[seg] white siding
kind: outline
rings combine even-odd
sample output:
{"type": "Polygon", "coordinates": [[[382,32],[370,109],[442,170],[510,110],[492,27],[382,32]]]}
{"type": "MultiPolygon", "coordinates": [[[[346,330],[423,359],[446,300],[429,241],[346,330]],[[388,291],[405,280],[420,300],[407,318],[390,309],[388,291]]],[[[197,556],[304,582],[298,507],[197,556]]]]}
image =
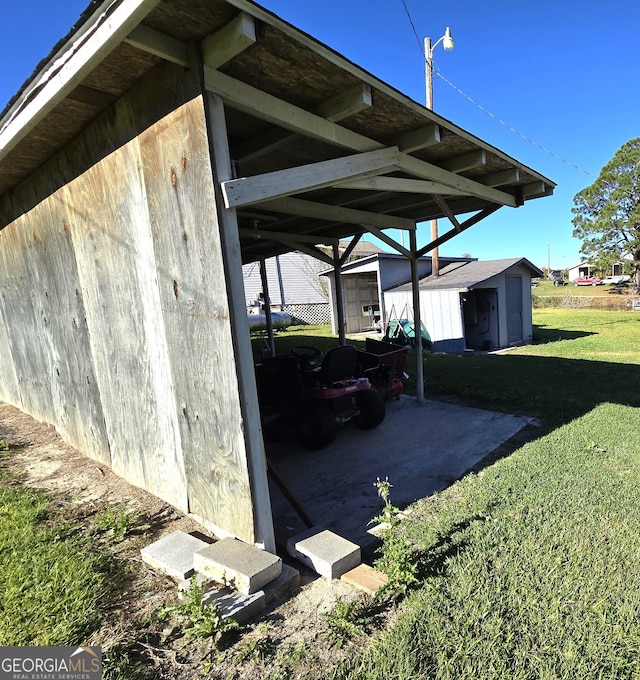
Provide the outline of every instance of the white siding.
{"type": "MultiPolygon", "coordinates": [[[[326,277],[319,277],[318,272],[326,269],[326,263],[299,252],[291,252],[266,260],[267,279],[270,299],[272,305],[285,305],[325,303],[329,300],[327,296],[321,292],[329,287],[326,277]]],[[[243,265],[243,274],[245,290],[245,296],[248,306],[257,298],[262,290],[260,274],[260,266],[258,262],[243,265]]]]}

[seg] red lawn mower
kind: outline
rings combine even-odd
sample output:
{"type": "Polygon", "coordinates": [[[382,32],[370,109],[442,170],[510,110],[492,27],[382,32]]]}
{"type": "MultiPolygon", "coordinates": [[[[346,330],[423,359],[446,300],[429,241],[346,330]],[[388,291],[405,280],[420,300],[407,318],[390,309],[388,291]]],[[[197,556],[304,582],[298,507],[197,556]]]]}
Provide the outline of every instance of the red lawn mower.
{"type": "Polygon", "coordinates": [[[353,344],[331,348],[324,356],[317,348],[302,346],[294,348],[290,355],[263,359],[255,367],[263,429],[265,440],[294,436],[306,449],[316,450],[327,446],[335,439],[339,426],[351,421],[360,429],[373,429],[383,421],[385,416],[385,400],[391,396],[398,396],[398,381],[392,367],[381,362],[379,356],[358,350],[353,344]]]}

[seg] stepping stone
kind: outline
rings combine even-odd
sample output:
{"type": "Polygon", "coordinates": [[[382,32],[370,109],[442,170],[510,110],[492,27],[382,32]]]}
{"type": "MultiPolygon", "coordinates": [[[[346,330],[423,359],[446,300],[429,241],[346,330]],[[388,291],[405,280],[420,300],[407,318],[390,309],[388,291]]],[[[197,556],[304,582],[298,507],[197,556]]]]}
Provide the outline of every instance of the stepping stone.
{"type": "Polygon", "coordinates": [[[282,560],[277,556],[233,538],[226,538],[198,550],[194,555],[194,568],[214,581],[233,587],[241,593],[248,595],[256,592],[275,579],[279,577],[282,571],[282,560]]]}
{"type": "Polygon", "coordinates": [[[308,566],[319,574],[330,580],[337,578],[359,565],[361,561],[361,552],[359,546],[328,530],[318,527],[314,527],[289,539],[287,546],[289,554],[308,566]]]}
{"type": "Polygon", "coordinates": [[[178,530],[161,538],[157,541],[141,549],[141,558],[153,568],[174,578],[181,580],[189,578],[194,572],[194,554],[199,550],[207,546],[206,542],[185,532],[178,530]]]}

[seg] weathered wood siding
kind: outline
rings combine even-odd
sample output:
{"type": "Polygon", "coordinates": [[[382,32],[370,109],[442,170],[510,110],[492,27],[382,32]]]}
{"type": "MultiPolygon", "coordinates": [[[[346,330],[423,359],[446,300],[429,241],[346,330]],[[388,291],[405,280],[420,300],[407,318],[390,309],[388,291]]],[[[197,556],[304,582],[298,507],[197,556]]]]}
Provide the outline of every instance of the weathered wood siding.
{"type": "Polygon", "coordinates": [[[38,201],[26,190],[12,198],[30,209],[0,232],[0,350],[2,399],[43,420],[54,424],[68,442],[94,458],[110,465],[123,478],[249,542],[254,542],[254,520],[214,189],[202,100],[181,69],[165,65],[120,102],[33,180],[38,201]],[[71,179],[59,187],[59,176],[71,179]]]}

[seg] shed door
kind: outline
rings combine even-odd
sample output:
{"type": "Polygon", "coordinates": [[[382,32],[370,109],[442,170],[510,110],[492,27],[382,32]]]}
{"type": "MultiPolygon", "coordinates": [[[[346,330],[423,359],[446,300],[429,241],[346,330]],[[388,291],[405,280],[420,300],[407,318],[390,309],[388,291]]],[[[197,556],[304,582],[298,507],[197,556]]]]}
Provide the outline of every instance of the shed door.
{"type": "Polygon", "coordinates": [[[513,276],[506,276],[506,298],[507,320],[507,344],[514,344],[522,341],[523,336],[522,331],[522,316],[523,312],[522,293],[522,281],[521,277],[513,276]]]}

